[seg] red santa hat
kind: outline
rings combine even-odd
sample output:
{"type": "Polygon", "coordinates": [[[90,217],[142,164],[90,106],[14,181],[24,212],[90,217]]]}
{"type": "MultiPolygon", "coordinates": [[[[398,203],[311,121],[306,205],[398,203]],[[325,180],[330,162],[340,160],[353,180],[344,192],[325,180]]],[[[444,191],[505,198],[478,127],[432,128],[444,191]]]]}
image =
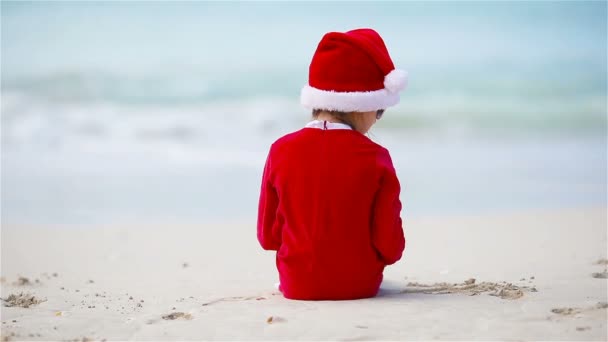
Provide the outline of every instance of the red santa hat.
{"type": "Polygon", "coordinates": [[[308,85],[304,86],[301,92],[301,102],[304,107],[311,109],[321,109],[348,112],[356,111],[358,112],[373,111],[395,105],[399,102],[399,92],[407,86],[407,72],[395,68],[386,47],[380,35],[372,29],[365,28],[345,32],[331,32],[324,35],[319,44],[310,64],[308,85]]]}

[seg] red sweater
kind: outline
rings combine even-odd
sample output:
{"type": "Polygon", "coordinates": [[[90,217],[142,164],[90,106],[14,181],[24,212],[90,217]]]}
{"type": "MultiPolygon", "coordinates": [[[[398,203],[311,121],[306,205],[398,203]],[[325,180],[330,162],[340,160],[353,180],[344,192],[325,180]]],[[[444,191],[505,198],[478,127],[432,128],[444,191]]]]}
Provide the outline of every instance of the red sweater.
{"type": "Polygon", "coordinates": [[[257,237],[262,247],[267,250],[276,250],[276,264],[280,275],[281,290],[286,298],[308,300],[334,300],[373,297],[378,293],[384,267],[401,259],[405,244],[401,217],[400,186],[388,151],[359,132],[351,130],[325,130],[314,128],[304,128],[279,139],[271,146],[264,170],[258,212],[257,237]]]}

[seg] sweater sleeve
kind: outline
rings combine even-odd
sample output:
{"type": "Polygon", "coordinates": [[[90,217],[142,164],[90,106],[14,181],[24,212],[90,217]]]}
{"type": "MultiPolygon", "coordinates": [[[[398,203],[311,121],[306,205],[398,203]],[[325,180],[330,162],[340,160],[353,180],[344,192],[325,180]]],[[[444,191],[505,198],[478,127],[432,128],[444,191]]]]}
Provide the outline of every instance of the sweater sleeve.
{"type": "Polygon", "coordinates": [[[276,190],[272,184],[271,179],[271,153],[269,153],[265,165],[262,178],[258,210],[257,233],[258,240],[263,249],[268,250],[277,250],[280,248],[281,242],[280,234],[275,227],[276,219],[276,214],[278,206],[278,196],[276,190]]]}
{"type": "Polygon", "coordinates": [[[374,202],[373,213],[372,240],[373,245],[386,265],[390,265],[401,259],[405,246],[405,239],[400,214],[402,207],[399,197],[400,193],[400,185],[388,151],[384,150],[384,154],[380,157],[383,173],[379,188],[374,202]]]}

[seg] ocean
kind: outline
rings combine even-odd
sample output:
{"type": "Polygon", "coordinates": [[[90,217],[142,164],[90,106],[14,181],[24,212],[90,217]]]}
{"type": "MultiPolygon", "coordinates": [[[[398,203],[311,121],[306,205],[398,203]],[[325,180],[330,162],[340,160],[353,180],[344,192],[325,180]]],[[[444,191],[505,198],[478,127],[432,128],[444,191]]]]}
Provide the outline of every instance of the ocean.
{"type": "Polygon", "coordinates": [[[2,223],[93,224],[124,222],[201,222],[235,220],[255,222],[261,172],[269,145],[282,135],[304,126],[311,114],[299,105],[299,91],[307,80],[308,64],[323,33],[371,26],[383,36],[396,66],[408,71],[410,80],[398,106],[389,109],[369,137],[390,149],[403,187],[404,216],[477,215],[488,212],[606,205],[607,35],[606,2],[113,2],[1,2],[1,63],[2,223]]]}

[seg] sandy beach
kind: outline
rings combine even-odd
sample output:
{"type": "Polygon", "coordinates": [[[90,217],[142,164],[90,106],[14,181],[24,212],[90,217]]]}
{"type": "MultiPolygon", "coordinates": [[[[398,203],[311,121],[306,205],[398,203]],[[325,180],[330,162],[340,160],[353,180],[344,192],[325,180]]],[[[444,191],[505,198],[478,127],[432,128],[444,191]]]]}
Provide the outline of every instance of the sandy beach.
{"type": "Polygon", "coordinates": [[[2,226],[2,339],[9,340],[343,340],[607,340],[606,207],[525,212],[468,217],[405,219],[407,245],[403,260],[387,269],[379,297],[364,300],[307,302],[284,299],[273,287],[277,279],[273,254],[260,249],[255,238],[254,222],[206,225],[72,226],[2,226]]]}
{"type": "MultiPolygon", "coordinates": [[[[277,340],[608,341],[607,126],[608,122],[607,1],[383,1],[339,2],[129,1],[0,1],[1,42],[0,161],[0,341],[73,341],[277,340]],[[311,109],[301,105],[302,88],[310,84],[311,63],[322,37],[330,31],[344,32],[358,28],[372,28],[381,36],[395,68],[405,70],[410,77],[397,105],[378,105],[387,110],[368,133],[368,138],[389,150],[400,183],[406,243],[403,259],[386,269],[378,297],[353,301],[287,301],[277,290],[276,254],[261,249],[255,234],[263,169],[271,146],[280,137],[301,129],[312,120],[311,109]]],[[[353,66],[352,80],[378,74],[374,67],[368,74],[353,66]]],[[[373,89],[394,87],[390,78],[374,81],[373,89]]],[[[349,54],[335,71],[344,70],[357,54],[349,54]]],[[[390,63],[377,64],[388,77],[390,63]]],[[[335,175],[347,175],[353,170],[342,168],[335,175]]],[[[347,89],[373,90],[350,84],[347,89]]],[[[369,55],[376,64],[377,51],[369,55]]]]}

